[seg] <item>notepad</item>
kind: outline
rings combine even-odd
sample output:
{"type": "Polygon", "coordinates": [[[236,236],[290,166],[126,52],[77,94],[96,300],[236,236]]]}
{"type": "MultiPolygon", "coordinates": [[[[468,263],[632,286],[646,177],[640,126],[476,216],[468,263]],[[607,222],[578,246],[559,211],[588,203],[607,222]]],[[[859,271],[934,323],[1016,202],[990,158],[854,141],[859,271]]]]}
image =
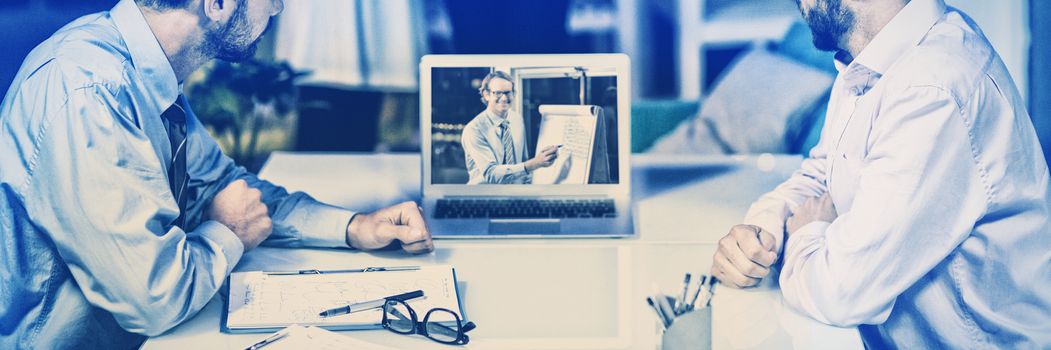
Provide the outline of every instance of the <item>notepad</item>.
{"type": "MultiPolygon", "coordinates": [[[[463,319],[456,283],[455,270],[449,265],[437,265],[406,271],[385,271],[318,273],[255,272],[238,272],[230,275],[226,309],[221,327],[223,332],[240,333],[271,332],[294,324],[319,327],[331,330],[372,329],[381,327],[382,309],[376,309],[329,317],[320,317],[319,312],[332,308],[417,290],[424,290],[424,297],[406,302],[422,317],[432,308],[443,308],[453,311],[463,319]]],[[[441,322],[455,322],[450,314],[448,320],[431,320],[441,322]]]]}
{"type": "MultiPolygon", "coordinates": [[[[318,350],[394,350],[394,348],[367,342],[315,327],[306,327],[294,325],[280,331],[280,337],[270,342],[261,341],[253,343],[263,350],[301,350],[305,349],[318,350]]],[[[250,350],[251,345],[244,347],[250,350]]]]}

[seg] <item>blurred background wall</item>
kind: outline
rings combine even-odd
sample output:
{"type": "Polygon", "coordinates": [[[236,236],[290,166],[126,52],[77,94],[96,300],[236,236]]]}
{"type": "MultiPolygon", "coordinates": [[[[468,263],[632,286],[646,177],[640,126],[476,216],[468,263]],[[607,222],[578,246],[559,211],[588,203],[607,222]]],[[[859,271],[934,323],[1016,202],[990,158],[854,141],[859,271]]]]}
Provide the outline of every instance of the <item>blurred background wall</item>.
{"type": "MultiPolygon", "coordinates": [[[[256,154],[243,160],[250,168],[259,165],[269,151],[280,149],[303,151],[419,151],[417,61],[424,54],[572,53],[625,52],[632,58],[635,125],[655,130],[632,130],[634,136],[646,143],[632,146],[634,151],[644,151],[658,138],[703,109],[704,102],[741,57],[757,48],[782,53],[801,62],[811,61],[815,69],[828,69],[821,53],[798,53],[799,40],[792,40],[792,29],[800,20],[794,2],[785,0],[562,0],[524,1],[436,0],[313,0],[288,2],[257,57],[261,61],[286,61],[296,70],[309,73],[298,79],[298,98],[292,118],[270,125],[256,154]]],[[[1051,140],[1051,69],[1037,62],[1046,62],[1051,51],[1047,17],[1051,12],[1051,3],[1034,0],[947,0],[949,4],[965,10],[982,27],[1010,69],[1029,106],[1029,110],[1048,157],[1051,140]]],[[[115,0],[3,0],[0,4],[0,30],[4,39],[0,57],[0,85],[5,93],[22,60],[33,47],[63,25],[78,16],[111,8],[115,0]]],[[[801,153],[808,148],[798,145],[784,149],[801,153]]],[[[792,137],[806,139],[805,130],[792,137]]],[[[193,79],[205,79],[207,69],[193,79]]],[[[820,123],[820,119],[803,119],[810,123],[820,123]]]]}

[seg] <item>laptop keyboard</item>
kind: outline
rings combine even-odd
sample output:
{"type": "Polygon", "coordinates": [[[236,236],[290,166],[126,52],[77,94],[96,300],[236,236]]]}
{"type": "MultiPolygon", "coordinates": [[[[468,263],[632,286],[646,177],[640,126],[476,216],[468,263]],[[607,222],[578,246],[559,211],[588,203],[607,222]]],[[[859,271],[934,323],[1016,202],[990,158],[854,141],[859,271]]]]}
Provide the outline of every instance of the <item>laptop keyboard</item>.
{"type": "Polygon", "coordinates": [[[435,211],[436,218],[551,218],[611,218],[616,216],[614,201],[609,199],[469,199],[438,199],[435,211]]]}

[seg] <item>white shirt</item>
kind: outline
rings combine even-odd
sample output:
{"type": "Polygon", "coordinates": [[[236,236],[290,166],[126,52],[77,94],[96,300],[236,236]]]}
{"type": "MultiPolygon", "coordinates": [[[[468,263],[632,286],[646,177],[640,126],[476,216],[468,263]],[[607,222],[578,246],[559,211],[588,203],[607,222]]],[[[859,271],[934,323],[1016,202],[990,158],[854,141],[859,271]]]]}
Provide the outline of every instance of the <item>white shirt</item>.
{"type": "MultiPolygon", "coordinates": [[[[808,198],[829,193],[840,216],[832,222],[812,222],[795,233],[785,247],[779,286],[788,305],[819,321],[838,326],[858,326],[869,347],[936,348],[1030,348],[1051,346],[1051,229],[1048,222],[1050,197],[1048,171],[1032,124],[1007,69],[976,25],[962,12],[947,7],[942,0],[912,0],[848,66],[840,62],[821,139],[795,175],[752,205],[745,221],[773,232],[784,232],[784,222],[793,209],[808,198]]],[[[776,234],[779,249],[783,238],[776,234]]]]}

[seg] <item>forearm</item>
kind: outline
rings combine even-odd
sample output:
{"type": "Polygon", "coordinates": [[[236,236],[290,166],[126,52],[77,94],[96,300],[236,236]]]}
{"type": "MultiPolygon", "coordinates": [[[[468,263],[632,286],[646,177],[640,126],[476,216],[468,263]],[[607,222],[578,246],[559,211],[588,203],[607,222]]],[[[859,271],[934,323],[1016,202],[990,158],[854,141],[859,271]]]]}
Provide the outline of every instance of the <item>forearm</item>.
{"type": "Polygon", "coordinates": [[[514,183],[523,178],[527,177],[530,173],[526,168],[525,163],[521,163],[508,165],[499,165],[492,163],[487,166],[483,172],[483,175],[486,180],[486,183],[495,184],[499,184],[514,183]]]}
{"type": "Polygon", "coordinates": [[[191,222],[205,222],[208,218],[204,216],[216,195],[236,180],[244,180],[249,187],[257,189],[261,192],[261,200],[266,206],[273,224],[273,232],[263,244],[274,246],[297,247],[307,246],[314,247],[347,247],[345,233],[347,224],[355,212],[321,203],[303,192],[289,193],[282,187],[259,178],[242,167],[235,164],[232,159],[224,155],[211,137],[205,133],[195,133],[196,140],[200,146],[191,170],[192,184],[197,196],[189,211],[196,220],[191,222]]]}
{"type": "Polygon", "coordinates": [[[296,192],[291,194],[286,194],[275,206],[271,206],[271,217],[273,221],[273,233],[262,245],[290,247],[326,247],[345,248],[349,247],[346,240],[347,228],[356,212],[319,202],[303,192],[296,192]]]}
{"type": "MultiPolygon", "coordinates": [[[[46,231],[88,302],[111,313],[117,322],[128,331],[148,335],[157,335],[191,317],[211,300],[225,278],[241,258],[244,248],[239,239],[225,226],[216,222],[207,222],[188,233],[175,225],[163,232],[163,224],[174,219],[178,212],[174,204],[158,196],[142,195],[156,192],[149,189],[168,188],[162,176],[145,180],[114,171],[103,176],[80,173],[78,177],[63,179],[41,179],[45,183],[67,182],[79,191],[60,191],[69,194],[56,196],[54,192],[41,193],[26,201],[27,210],[40,214],[34,218],[46,231]],[[96,205],[100,198],[112,199],[113,205],[96,205]]],[[[53,188],[46,184],[40,188],[53,188]]]]}
{"type": "Polygon", "coordinates": [[[824,159],[809,158],[804,160],[801,168],[788,179],[773,190],[765,194],[752,204],[746,214],[743,223],[759,226],[774,235],[775,241],[775,251],[780,252],[784,246],[785,220],[792,214],[792,209],[805,201],[809,198],[818,197],[827,191],[824,183],[825,165],[824,159]]]}

